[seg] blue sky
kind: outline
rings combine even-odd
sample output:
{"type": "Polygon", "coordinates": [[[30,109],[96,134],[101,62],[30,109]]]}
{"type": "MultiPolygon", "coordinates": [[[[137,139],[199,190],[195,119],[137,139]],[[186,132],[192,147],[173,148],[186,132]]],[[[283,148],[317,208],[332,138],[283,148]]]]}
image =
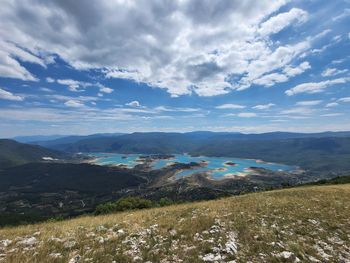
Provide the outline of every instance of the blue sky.
{"type": "Polygon", "coordinates": [[[323,1],[319,0],[291,1],[284,0],[238,1],[209,0],[155,1],[92,1],[87,4],[83,1],[48,1],[30,0],[24,5],[20,0],[8,1],[4,0],[0,13],[0,137],[11,137],[20,135],[77,134],[89,134],[102,132],[185,131],[202,130],[256,133],[274,131],[288,131],[309,132],[350,130],[350,0],[323,1]]]}

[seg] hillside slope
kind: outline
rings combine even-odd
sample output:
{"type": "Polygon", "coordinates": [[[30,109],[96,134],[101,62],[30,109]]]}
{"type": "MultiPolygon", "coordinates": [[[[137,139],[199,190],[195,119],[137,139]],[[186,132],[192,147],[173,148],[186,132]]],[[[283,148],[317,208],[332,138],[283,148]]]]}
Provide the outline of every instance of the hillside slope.
{"type": "Polygon", "coordinates": [[[67,157],[67,155],[57,151],[49,149],[44,148],[40,146],[36,146],[17,142],[13,140],[5,139],[0,139],[0,169],[3,168],[32,162],[36,162],[43,161],[43,157],[48,157],[60,159],[61,158],[67,157]]]}
{"type": "Polygon", "coordinates": [[[68,221],[26,226],[15,228],[5,228],[0,230],[0,254],[4,262],[102,262],[239,262],[350,262],[350,184],[345,185],[307,187],[252,194],[213,201],[194,203],[94,217],[84,217],[68,221]]]}

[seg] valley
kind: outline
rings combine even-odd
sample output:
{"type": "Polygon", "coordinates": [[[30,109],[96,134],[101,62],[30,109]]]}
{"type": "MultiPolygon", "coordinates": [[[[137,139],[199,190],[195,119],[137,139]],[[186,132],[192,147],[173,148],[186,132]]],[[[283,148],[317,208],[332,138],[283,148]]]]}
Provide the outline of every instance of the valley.
{"type": "Polygon", "coordinates": [[[350,150],[346,147],[350,140],[342,133],[332,137],[324,137],[320,135],[312,135],[306,138],[297,133],[293,139],[291,134],[279,135],[277,139],[273,139],[277,134],[255,135],[255,141],[239,139],[237,134],[220,134],[199,132],[187,134],[148,133],[142,134],[88,136],[87,138],[67,137],[65,152],[60,149],[62,144],[56,145],[55,141],[66,141],[65,137],[53,140],[48,149],[35,143],[25,144],[9,140],[0,140],[0,151],[3,163],[0,167],[0,225],[29,223],[51,219],[63,219],[93,213],[98,205],[117,200],[129,196],[135,196],[156,202],[165,197],[176,203],[210,199],[259,191],[283,188],[323,180],[328,180],[337,176],[347,175],[350,170],[349,163],[350,150]],[[78,150],[89,149],[89,151],[69,151],[79,143],[78,150]],[[104,150],[100,152],[91,151],[97,148],[104,150]],[[270,141],[257,139],[270,137],[270,141]],[[156,135],[160,140],[154,140],[156,135]],[[174,140],[179,143],[173,144],[174,140]]]}

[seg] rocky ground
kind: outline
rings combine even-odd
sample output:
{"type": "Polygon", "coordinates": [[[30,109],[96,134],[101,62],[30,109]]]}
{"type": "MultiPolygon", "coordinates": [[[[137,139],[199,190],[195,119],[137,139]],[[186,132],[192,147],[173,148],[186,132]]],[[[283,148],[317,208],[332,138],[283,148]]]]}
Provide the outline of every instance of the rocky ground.
{"type": "Polygon", "coordinates": [[[336,186],[307,187],[245,195],[207,202],[194,203],[94,217],[83,217],[66,221],[0,229],[0,262],[62,262],[69,263],[92,262],[149,262],[296,262],[350,262],[350,185],[336,186]]]}

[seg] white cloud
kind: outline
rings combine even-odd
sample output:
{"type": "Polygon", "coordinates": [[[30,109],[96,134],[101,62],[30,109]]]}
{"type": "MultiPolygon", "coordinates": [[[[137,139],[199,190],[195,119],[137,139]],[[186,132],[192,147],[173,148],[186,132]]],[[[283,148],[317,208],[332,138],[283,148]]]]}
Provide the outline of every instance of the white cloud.
{"type": "Polygon", "coordinates": [[[236,104],[224,104],[222,105],[216,106],[217,109],[241,109],[245,108],[245,106],[236,104]]]}
{"type": "Polygon", "coordinates": [[[128,106],[135,107],[139,107],[142,105],[138,102],[140,101],[132,101],[128,103],[125,104],[128,106]]]}
{"type": "Polygon", "coordinates": [[[344,97],[342,98],[341,98],[337,101],[342,102],[350,102],[350,97],[344,97]]]}
{"type": "MultiPolygon", "coordinates": [[[[88,5],[83,1],[37,1],[31,0],[25,5],[19,0],[2,3],[0,17],[6,17],[2,22],[1,38],[25,47],[31,52],[39,50],[48,55],[41,59],[46,63],[55,53],[76,69],[99,69],[108,77],[124,78],[145,83],[151,86],[165,89],[174,97],[181,95],[196,93],[201,96],[210,96],[228,93],[233,90],[242,90],[251,86],[253,82],[261,77],[292,66],[311,45],[310,39],[301,42],[283,43],[271,40],[268,35],[278,32],[290,25],[305,22],[308,14],[303,10],[294,8],[280,15],[277,11],[289,1],[285,0],[270,1],[266,0],[246,0],[243,5],[241,1],[193,1],[183,0],[167,2],[157,1],[114,1],[102,0],[88,5]]],[[[70,87],[73,92],[85,87],[71,83],[70,87]]],[[[22,79],[35,78],[21,72],[22,79]]]]}
{"type": "Polygon", "coordinates": [[[99,89],[99,93],[97,94],[99,97],[103,97],[103,93],[109,94],[113,92],[114,90],[99,83],[93,83],[82,81],[75,80],[71,79],[57,79],[57,83],[61,84],[62,85],[68,86],[68,89],[73,92],[83,92],[88,87],[96,87],[99,89]]]}
{"type": "Polygon", "coordinates": [[[293,108],[281,111],[281,114],[285,115],[285,114],[289,115],[291,114],[296,115],[294,114],[299,115],[307,115],[312,114],[315,110],[311,108],[307,107],[295,107],[297,108],[293,108]]]}
{"type": "Polygon", "coordinates": [[[322,103],[322,100],[312,100],[308,101],[300,101],[295,104],[298,106],[313,106],[318,105],[322,103]]]}
{"type": "Polygon", "coordinates": [[[95,97],[89,96],[76,96],[78,97],[69,96],[54,94],[48,94],[50,95],[45,95],[44,94],[45,98],[52,99],[60,101],[76,100],[81,101],[87,102],[91,101],[102,100],[100,99],[95,97]]]}
{"type": "Polygon", "coordinates": [[[297,67],[287,66],[283,71],[287,76],[292,77],[293,77],[297,75],[301,74],[307,70],[311,68],[310,63],[306,61],[304,62],[303,62],[298,66],[297,67]]]}
{"type": "Polygon", "coordinates": [[[64,105],[69,106],[67,107],[80,108],[86,106],[81,102],[77,100],[69,100],[65,102],[64,105]]]}
{"type": "Polygon", "coordinates": [[[157,111],[174,112],[196,112],[200,110],[201,109],[195,108],[173,107],[159,106],[153,109],[157,111]]]}
{"type": "Polygon", "coordinates": [[[324,78],[325,77],[333,76],[341,74],[348,72],[348,69],[344,69],[342,70],[335,68],[329,68],[325,69],[321,74],[324,78]]]}
{"type": "Polygon", "coordinates": [[[240,113],[235,114],[235,113],[230,114],[226,114],[223,116],[229,117],[233,117],[248,118],[256,117],[257,115],[256,113],[250,112],[242,112],[240,113]]]}
{"type": "Polygon", "coordinates": [[[41,87],[40,90],[46,92],[52,93],[54,91],[50,89],[45,87],[41,87]]]}
{"type": "Polygon", "coordinates": [[[327,114],[323,114],[319,116],[326,117],[333,117],[345,115],[342,113],[329,113],[327,114]]]}
{"type": "Polygon", "coordinates": [[[252,108],[254,109],[261,110],[265,110],[270,108],[276,105],[272,103],[268,103],[268,104],[257,105],[252,108]]]}
{"type": "Polygon", "coordinates": [[[25,99],[22,96],[16,95],[8,91],[1,88],[0,89],[0,99],[6,100],[17,101],[22,101],[25,99]]]}
{"type": "Polygon", "coordinates": [[[306,61],[295,67],[288,65],[282,70],[282,73],[273,73],[264,75],[252,81],[252,83],[263,86],[268,87],[275,85],[276,83],[280,83],[288,81],[289,79],[290,78],[295,76],[301,74],[306,71],[306,70],[311,68],[310,64],[306,61]]]}
{"type": "Polygon", "coordinates": [[[276,83],[284,82],[288,80],[288,77],[283,74],[277,73],[273,73],[271,74],[265,75],[260,78],[253,81],[254,84],[260,85],[267,86],[267,87],[272,86],[276,83]]]}
{"type": "Polygon", "coordinates": [[[350,16],[350,9],[348,8],[346,8],[342,13],[332,18],[333,21],[336,21],[341,20],[349,16],[350,16]]]}
{"type": "Polygon", "coordinates": [[[300,84],[284,92],[289,96],[290,96],[302,93],[306,93],[311,94],[323,92],[325,89],[331,86],[339,84],[343,84],[349,81],[350,81],[350,78],[339,78],[337,79],[329,80],[318,82],[313,82],[300,84]]]}
{"type": "Polygon", "coordinates": [[[304,52],[309,49],[311,44],[310,39],[293,45],[280,46],[272,52],[263,53],[261,50],[262,54],[259,59],[252,61],[247,67],[247,73],[245,77],[241,78],[239,86],[236,86],[237,90],[243,90],[248,88],[254,83],[259,83],[259,81],[261,85],[271,86],[275,83],[287,81],[290,76],[286,74],[274,73],[269,73],[276,70],[287,68],[291,66],[292,61],[299,56],[304,52]]]}
{"type": "Polygon", "coordinates": [[[0,77],[3,77],[19,79],[27,81],[38,81],[38,79],[33,75],[23,66],[19,62],[19,61],[32,63],[42,65],[40,66],[47,67],[42,59],[35,55],[9,41],[4,41],[0,40],[0,77]]]}
{"type": "Polygon", "coordinates": [[[46,80],[46,82],[50,83],[54,83],[55,81],[56,80],[50,77],[47,77],[46,80]]]}
{"type": "Polygon", "coordinates": [[[100,89],[100,92],[109,94],[113,92],[114,90],[108,87],[101,85],[99,91],[100,89]]]}
{"type": "Polygon", "coordinates": [[[260,34],[265,35],[274,34],[279,32],[283,29],[292,24],[300,24],[306,22],[308,18],[308,13],[303,10],[297,8],[293,8],[287,12],[283,13],[281,13],[271,18],[265,22],[261,24],[259,31],[260,34]]]}
{"type": "Polygon", "coordinates": [[[257,115],[256,113],[248,112],[241,112],[243,113],[239,113],[238,112],[237,117],[246,118],[256,117],[257,115]]]}
{"type": "Polygon", "coordinates": [[[327,103],[326,106],[327,108],[331,107],[335,107],[339,105],[338,103],[334,102],[330,103],[327,103]]]}
{"type": "Polygon", "coordinates": [[[69,90],[75,92],[79,92],[84,90],[86,86],[90,85],[90,84],[85,82],[73,80],[71,79],[57,79],[57,83],[61,84],[62,85],[68,86],[69,90]]]}

